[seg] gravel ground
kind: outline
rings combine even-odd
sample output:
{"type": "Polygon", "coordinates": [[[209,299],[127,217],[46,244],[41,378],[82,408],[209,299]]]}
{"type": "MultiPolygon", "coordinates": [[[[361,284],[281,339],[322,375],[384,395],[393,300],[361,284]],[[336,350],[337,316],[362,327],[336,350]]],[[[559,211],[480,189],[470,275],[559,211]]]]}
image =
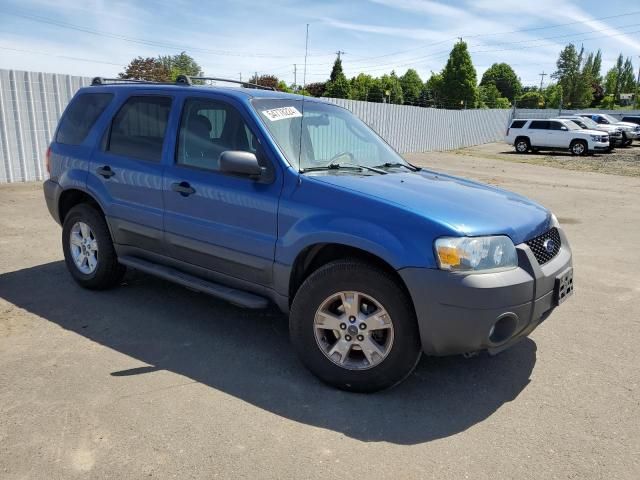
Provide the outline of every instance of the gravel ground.
{"type": "Polygon", "coordinates": [[[486,159],[503,160],[520,163],[526,163],[579,171],[586,171],[637,177],[640,177],[640,142],[636,141],[631,147],[619,148],[610,153],[601,153],[584,156],[574,156],[566,152],[544,152],[521,154],[517,153],[512,146],[502,143],[487,144],[456,150],[457,154],[486,159]]]}
{"type": "Polygon", "coordinates": [[[272,310],[258,313],[242,310],[134,271],[118,289],[100,293],[82,290],[72,282],[61,259],[60,229],[47,214],[39,184],[0,185],[0,479],[108,478],[326,478],[615,479],[640,479],[640,378],[638,357],[640,336],[640,254],[640,179],[566,170],[489,159],[472,153],[505,149],[495,145],[459,152],[410,155],[412,162],[491,183],[526,194],[553,209],[565,226],[574,250],[576,293],[530,337],[497,357],[423,359],[414,374],[398,388],[375,395],[346,394],[321,385],[300,364],[288,344],[286,318],[272,310]]]}

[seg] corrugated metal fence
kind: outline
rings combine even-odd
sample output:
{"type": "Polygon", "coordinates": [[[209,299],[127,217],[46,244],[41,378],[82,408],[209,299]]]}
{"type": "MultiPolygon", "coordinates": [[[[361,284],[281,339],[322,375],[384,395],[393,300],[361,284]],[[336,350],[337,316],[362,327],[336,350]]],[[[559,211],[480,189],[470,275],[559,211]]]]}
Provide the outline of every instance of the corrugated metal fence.
{"type": "MultiPolygon", "coordinates": [[[[90,78],[65,75],[0,69],[0,183],[39,180],[44,178],[44,154],[60,117],[70,99],[79,88],[90,83],[90,78]]],[[[502,140],[507,125],[513,114],[512,109],[490,110],[447,110],[375,103],[338,99],[326,99],[350,110],[375,130],[396,149],[402,153],[453,149],[502,140]]],[[[518,109],[515,116],[522,117],[550,118],[557,115],[559,110],[528,110],[518,109]]],[[[622,113],[611,111],[615,116],[622,113]]]]}
{"type": "Polygon", "coordinates": [[[579,110],[539,109],[523,109],[517,108],[513,118],[521,118],[525,119],[532,118],[553,118],[562,115],[568,115],[580,113],[605,113],[611,115],[620,120],[623,116],[634,115],[640,115],[640,110],[610,110],[588,109],[579,110]]]}
{"type": "Polygon", "coordinates": [[[44,154],[60,117],[70,99],[79,88],[90,83],[90,79],[76,76],[7,70],[0,70],[0,183],[39,180],[44,179],[44,154]]]}

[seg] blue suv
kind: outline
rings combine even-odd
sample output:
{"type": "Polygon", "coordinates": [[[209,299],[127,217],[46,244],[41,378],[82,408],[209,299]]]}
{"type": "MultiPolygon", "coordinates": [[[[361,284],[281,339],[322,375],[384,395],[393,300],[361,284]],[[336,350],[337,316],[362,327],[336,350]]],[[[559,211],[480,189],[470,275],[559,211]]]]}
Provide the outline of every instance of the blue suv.
{"type": "Polygon", "coordinates": [[[172,85],[95,79],[93,85],[79,90],[66,109],[46,156],[50,177],[43,185],[49,212],[62,227],[62,244],[66,264],[73,278],[83,287],[101,290],[118,284],[128,266],[248,308],[259,309],[274,304],[289,315],[291,341],[305,365],[324,382],[350,391],[375,391],[397,384],[411,373],[424,351],[427,355],[471,354],[479,351],[500,352],[531,332],[573,292],[572,255],[567,239],[555,216],[545,208],[515,193],[412,166],[351,112],[320,100],[256,88],[246,83],[239,87],[198,86],[185,76],[172,85]]]}

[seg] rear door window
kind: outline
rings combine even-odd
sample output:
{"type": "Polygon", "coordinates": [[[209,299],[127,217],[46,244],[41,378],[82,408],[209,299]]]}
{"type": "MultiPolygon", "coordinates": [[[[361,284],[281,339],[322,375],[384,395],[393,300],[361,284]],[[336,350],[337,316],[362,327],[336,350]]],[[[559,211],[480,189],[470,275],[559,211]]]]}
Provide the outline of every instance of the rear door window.
{"type": "Polygon", "coordinates": [[[109,104],[113,98],[113,94],[109,93],[85,93],[77,96],[67,108],[60,122],[55,141],[58,143],[70,145],[79,145],[84,141],[97,119],[109,104]]]}
{"type": "Polygon", "coordinates": [[[538,120],[536,121],[532,121],[529,127],[531,129],[549,130],[549,121],[538,120]]]}
{"type": "Polygon", "coordinates": [[[121,108],[114,118],[111,127],[109,138],[106,147],[106,151],[118,155],[156,162],[161,162],[162,150],[172,101],[170,97],[148,95],[150,96],[138,96],[130,97],[121,108]]]}
{"type": "Polygon", "coordinates": [[[560,122],[555,121],[551,121],[550,123],[549,121],[549,129],[552,130],[562,130],[562,128],[564,125],[560,122]]]}

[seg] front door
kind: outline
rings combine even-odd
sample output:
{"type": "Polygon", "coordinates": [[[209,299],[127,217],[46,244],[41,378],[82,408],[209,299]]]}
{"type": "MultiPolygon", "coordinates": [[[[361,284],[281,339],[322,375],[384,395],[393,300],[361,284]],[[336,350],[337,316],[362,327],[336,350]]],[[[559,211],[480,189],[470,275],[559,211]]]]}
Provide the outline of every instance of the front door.
{"type": "Polygon", "coordinates": [[[239,279],[262,285],[271,285],[275,245],[277,238],[277,211],[282,182],[281,175],[263,153],[251,119],[238,108],[224,99],[204,98],[186,98],[183,105],[173,163],[167,166],[164,177],[165,239],[169,255],[184,262],[239,279]],[[228,149],[254,152],[270,173],[270,180],[261,182],[244,177],[227,175],[219,171],[219,156],[228,149]]]}

